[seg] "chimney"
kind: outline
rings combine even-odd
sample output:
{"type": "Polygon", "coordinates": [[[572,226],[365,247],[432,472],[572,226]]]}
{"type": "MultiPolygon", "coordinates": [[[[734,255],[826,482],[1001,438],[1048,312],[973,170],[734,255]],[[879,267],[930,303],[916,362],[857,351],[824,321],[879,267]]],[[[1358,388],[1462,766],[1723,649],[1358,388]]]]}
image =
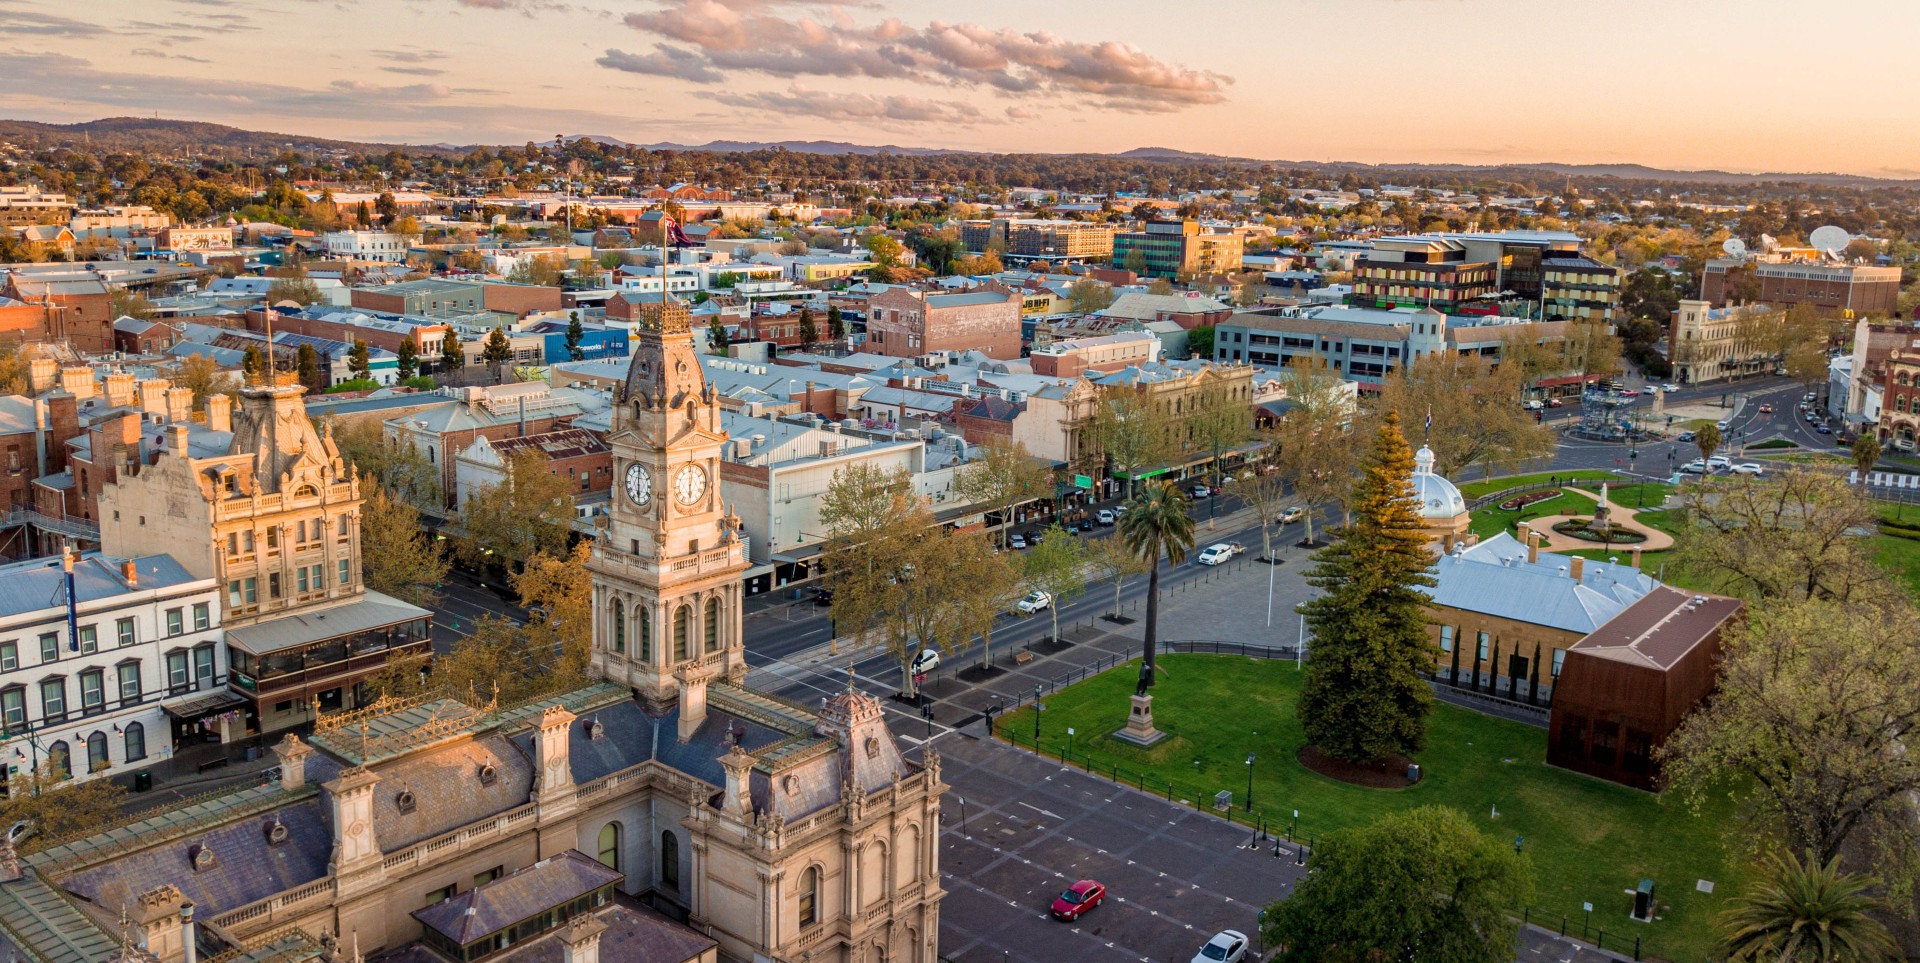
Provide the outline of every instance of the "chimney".
{"type": "Polygon", "coordinates": [[[138,398],[141,411],[145,414],[165,414],[167,410],[167,391],[171,387],[169,382],[163,379],[149,379],[138,384],[138,398]]]}
{"type": "Polygon", "coordinates": [[[561,934],[562,955],[560,963],[599,963],[598,950],[601,934],[607,929],[606,925],[590,914],[583,913],[572,918],[561,934]]]}
{"type": "Polygon", "coordinates": [[[50,358],[35,358],[29,364],[29,380],[30,390],[37,394],[51,389],[57,382],[59,375],[58,361],[50,358]]]}
{"type": "Polygon", "coordinates": [[[1577,582],[1583,580],[1583,572],[1585,559],[1579,556],[1572,556],[1570,564],[1571,566],[1569,574],[1572,579],[1577,582]]]}
{"type": "Polygon", "coordinates": [[[48,435],[45,448],[47,473],[58,473],[67,470],[68,442],[81,435],[77,412],[79,399],[72,393],[60,389],[45,396],[48,418],[48,435]]]}
{"type": "Polygon", "coordinates": [[[186,422],[171,422],[166,429],[167,450],[176,457],[189,457],[189,445],[190,429],[186,422]]]}
{"type": "Polygon", "coordinates": [[[685,743],[697,732],[706,719],[707,701],[707,677],[704,671],[696,666],[690,665],[675,673],[679,686],[678,698],[679,706],[678,737],[680,742],[685,743]]]}
{"type": "Polygon", "coordinates": [[[135,561],[130,558],[122,562],[121,571],[123,580],[129,588],[136,588],[138,584],[137,570],[135,561]]]}
{"type": "Polygon", "coordinates": [[[229,432],[233,431],[231,418],[232,400],[229,395],[216,393],[207,398],[205,404],[207,426],[210,430],[220,432],[229,432]]]}
{"type": "Polygon", "coordinates": [[[169,421],[183,425],[190,420],[193,394],[191,388],[175,387],[166,391],[166,414],[169,421]]]}
{"type": "Polygon", "coordinates": [[[560,809],[570,809],[576,797],[570,764],[570,744],[571,726],[578,719],[575,714],[559,706],[549,706],[540,714],[533,742],[537,776],[536,799],[541,804],[543,815],[557,815],[560,809]]]}
{"type": "Polygon", "coordinates": [[[91,368],[83,367],[70,367],[61,369],[59,377],[60,388],[82,399],[92,398],[97,394],[91,368]]]}
{"type": "Polygon", "coordinates": [[[1539,549],[1538,534],[1528,531],[1526,534],[1526,538],[1528,550],[1527,559],[1530,564],[1536,564],[1538,561],[1539,549]]]}
{"type": "Polygon", "coordinates": [[[721,810],[744,820],[751,817],[750,773],[756,759],[736,744],[719,760],[724,772],[724,790],[721,810]]]}
{"type": "Polygon", "coordinates": [[[120,373],[107,374],[102,380],[108,407],[121,407],[134,405],[135,393],[135,379],[132,374],[120,373]]]}
{"type": "Polygon", "coordinates": [[[184,923],[191,918],[193,905],[174,884],[163,884],[156,889],[142,893],[134,900],[129,921],[135,928],[136,940],[155,958],[165,963],[181,963],[189,958],[190,951],[184,938],[189,929],[184,923]]]}
{"type": "Polygon", "coordinates": [[[305,786],[305,768],[307,759],[316,752],[295,734],[290,733],[273,747],[273,752],[280,761],[280,787],[287,791],[297,791],[305,786]]]}
{"type": "Polygon", "coordinates": [[[1641,567],[1641,548],[1635,545],[1631,550],[1631,567],[1637,570],[1641,567]]]}

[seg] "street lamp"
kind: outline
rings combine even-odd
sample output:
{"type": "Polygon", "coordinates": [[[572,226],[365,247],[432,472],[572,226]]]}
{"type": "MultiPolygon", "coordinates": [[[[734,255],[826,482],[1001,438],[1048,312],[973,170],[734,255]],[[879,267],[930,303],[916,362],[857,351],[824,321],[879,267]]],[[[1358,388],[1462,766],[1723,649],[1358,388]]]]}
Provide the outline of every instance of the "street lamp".
{"type": "Polygon", "coordinates": [[[1255,753],[1249,752],[1246,759],[1246,763],[1248,776],[1248,786],[1246,800],[1246,810],[1251,813],[1251,806],[1253,799],[1253,775],[1255,759],[1255,753]]]}
{"type": "Polygon", "coordinates": [[[1034,737],[1036,753],[1039,751],[1039,740],[1041,733],[1041,714],[1045,709],[1045,704],[1040,701],[1042,693],[1042,686],[1036,684],[1034,696],[1034,737]]]}

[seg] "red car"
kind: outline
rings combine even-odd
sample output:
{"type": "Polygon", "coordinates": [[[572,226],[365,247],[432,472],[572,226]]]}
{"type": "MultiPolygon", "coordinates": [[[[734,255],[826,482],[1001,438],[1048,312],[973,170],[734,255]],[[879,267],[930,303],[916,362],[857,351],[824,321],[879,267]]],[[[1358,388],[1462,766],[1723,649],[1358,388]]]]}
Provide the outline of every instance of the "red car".
{"type": "Polygon", "coordinates": [[[1104,885],[1094,880],[1081,880],[1073,884],[1051,904],[1051,914],[1056,918],[1070,922],[1078,919],[1082,914],[1103,902],[1106,892],[1104,885]]]}

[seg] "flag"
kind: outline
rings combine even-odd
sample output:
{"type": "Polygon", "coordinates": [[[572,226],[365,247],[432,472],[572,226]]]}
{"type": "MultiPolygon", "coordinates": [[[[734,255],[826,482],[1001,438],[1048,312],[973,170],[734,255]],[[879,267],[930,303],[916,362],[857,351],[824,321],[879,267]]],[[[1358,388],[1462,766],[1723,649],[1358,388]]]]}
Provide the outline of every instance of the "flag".
{"type": "Polygon", "coordinates": [[[1432,422],[1432,409],[1430,404],[1427,414],[1426,412],[1425,431],[1430,435],[1432,422]]]}
{"type": "Polygon", "coordinates": [[[676,248],[698,246],[695,242],[688,236],[674,218],[669,215],[663,215],[662,224],[665,239],[667,243],[676,248]]]}

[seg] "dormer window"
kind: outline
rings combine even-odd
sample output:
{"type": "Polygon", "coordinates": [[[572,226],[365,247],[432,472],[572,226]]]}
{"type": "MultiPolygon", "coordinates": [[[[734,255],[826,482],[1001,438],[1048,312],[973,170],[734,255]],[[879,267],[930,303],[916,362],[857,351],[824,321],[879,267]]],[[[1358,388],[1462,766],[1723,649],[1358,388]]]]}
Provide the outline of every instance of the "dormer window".
{"type": "Polygon", "coordinates": [[[395,796],[395,805],[398,812],[403,815],[411,814],[417,810],[417,801],[415,795],[409,790],[402,790],[395,796]]]}
{"type": "Polygon", "coordinates": [[[482,786],[491,786],[496,783],[498,777],[496,768],[491,764],[482,764],[478,771],[478,777],[479,781],[482,786]]]}
{"type": "Polygon", "coordinates": [[[266,829],[266,836],[269,846],[274,846],[284,843],[289,837],[289,831],[283,822],[276,816],[268,825],[266,829]]]}
{"type": "Polygon", "coordinates": [[[217,862],[213,849],[202,843],[197,843],[189,848],[189,855],[191,866],[196,872],[213,868],[217,862]]]}

